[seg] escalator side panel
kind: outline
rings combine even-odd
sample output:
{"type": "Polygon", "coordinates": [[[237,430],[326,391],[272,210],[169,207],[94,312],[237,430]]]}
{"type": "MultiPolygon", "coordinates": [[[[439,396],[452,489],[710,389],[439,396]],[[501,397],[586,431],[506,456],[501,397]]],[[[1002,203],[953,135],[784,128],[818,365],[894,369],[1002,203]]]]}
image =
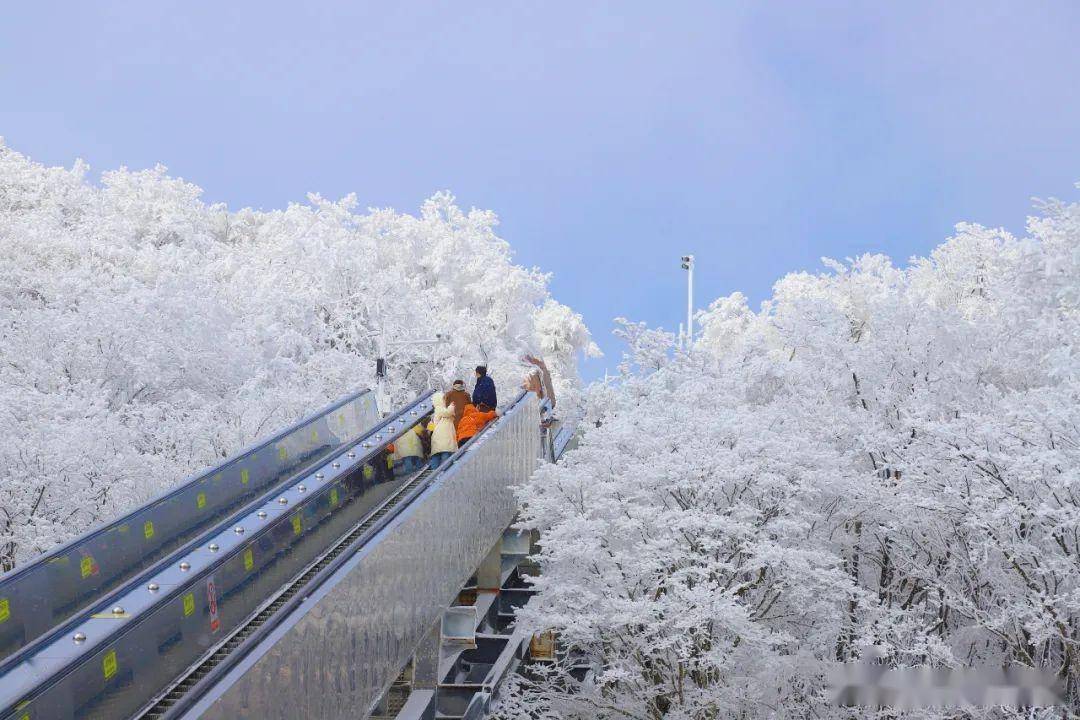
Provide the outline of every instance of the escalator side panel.
{"type": "Polygon", "coordinates": [[[279,489],[267,497],[266,504],[246,506],[243,517],[232,517],[182,557],[191,564],[187,572],[175,562],[159,568],[116,598],[127,612],[119,618],[82,615],[60,636],[0,676],[0,719],[9,720],[108,718],[125,717],[143,706],[158,688],[165,688],[206,650],[214,646],[297,573],[398,487],[402,480],[379,481],[368,465],[381,443],[406,430],[430,409],[430,397],[422,398],[385,420],[363,440],[339,450],[331,470],[331,457],[324,457],[320,472],[298,478],[288,489],[279,489]],[[88,639],[81,644],[71,642],[78,632],[88,639]],[[286,506],[274,500],[280,495],[290,497],[286,506]],[[237,533],[233,527],[246,527],[247,532],[237,533]],[[151,591],[147,583],[152,580],[157,589],[151,591]]]}
{"type": "Polygon", "coordinates": [[[379,422],[373,394],[365,390],[340,401],[192,479],[130,513],[0,577],[0,661],[12,655],[115,588],[192,539],[197,534],[276,483],[322,457],[379,422]]]}
{"type": "Polygon", "coordinates": [[[239,718],[293,719],[298,717],[347,718],[362,717],[399,673],[410,654],[513,519],[517,506],[511,487],[532,476],[539,452],[538,415],[535,395],[526,395],[462,457],[395,516],[383,530],[361,546],[330,577],[287,617],[246,658],[182,716],[221,720],[239,718]]]}

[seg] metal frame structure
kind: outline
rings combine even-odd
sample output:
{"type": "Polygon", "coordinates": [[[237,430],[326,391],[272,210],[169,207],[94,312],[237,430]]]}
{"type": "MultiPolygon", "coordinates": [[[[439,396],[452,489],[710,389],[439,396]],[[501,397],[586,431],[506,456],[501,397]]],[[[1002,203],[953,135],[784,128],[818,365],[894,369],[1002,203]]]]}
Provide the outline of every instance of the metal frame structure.
{"type": "Polygon", "coordinates": [[[522,395],[505,413],[416,489],[373,536],[358,539],[290,611],[247,649],[243,659],[208,686],[181,718],[352,718],[367,716],[427,634],[514,517],[517,505],[511,488],[531,476],[539,456],[538,409],[534,394],[522,395]]]}
{"type": "MultiPolygon", "coordinates": [[[[413,658],[379,701],[371,717],[375,720],[480,720],[487,717],[505,679],[537,659],[532,656],[533,635],[516,625],[516,612],[528,602],[536,592],[528,578],[540,571],[531,559],[538,536],[534,531],[511,528],[506,530],[470,580],[460,591],[456,603],[446,609],[440,623],[436,623],[414,652],[413,658]]],[[[543,454],[548,462],[557,462],[577,441],[578,422],[572,420],[544,428],[542,435],[543,454]]]]}
{"type": "MultiPolygon", "coordinates": [[[[110,590],[84,601],[69,619],[14,652],[0,671],[0,720],[74,720],[116,718],[353,718],[370,716],[404,667],[427,648],[425,677],[437,686],[438,653],[444,612],[474,575],[485,598],[507,582],[503,537],[517,510],[512,488],[530,477],[541,457],[555,461],[574,435],[568,426],[548,428],[542,444],[536,395],[522,393],[500,417],[436,470],[380,481],[370,470],[380,452],[433,410],[429,393],[380,422],[370,394],[357,393],[242,453],[141,509],[58,550],[59,558],[97,537],[127,542],[145,512],[195,491],[198,527],[176,530],[182,539],[150,559],[128,561],[133,571],[114,580],[110,590]],[[334,434],[333,422],[360,401],[371,408],[334,434]],[[284,462],[299,458],[296,471],[282,482],[284,462]]],[[[457,657],[497,654],[501,677],[520,654],[521,638],[475,636],[472,642],[484,645],[457,657]]],[[[444,691],[445,703],[476,685],[467,683],[444,691]]],[[[154,536],[172,526],[154,519],[154,536]]],[[[488,602],[489,616],[505,604],[488,602]]]]}
{"type": "MultiPolygon", "coordinates": [[[[370,465],[384,448],[432,411],[431,395],[426,395],[370,429],[360,438],[343,430],[330,441],[337,410],[368,396],[359,392],[183,485],[212,519],[184,532],[175,549],[151,560],[128,562],[136,570],[114,582],[111,590],[85,601],[70,619],[16,651],[0,671],[0,720],[82,720],[86,718],[291,718],[295,717],[350,718],[368,715],[476,568],[483,565],[517,511],[512,487],[530,477],[541,455],[537,397],[522,393],[502,415],[439,468],[379,482],[370,465]],[[259,488],[212,513],[212,488],[235,486],[259,488]],[[285,483],[272,461],[305,457],[285,483]]],[[[188,497],[178,490],[61,549],[61,557],[94,536],[126,541],[145,512],[174,496],[188,497]]],[[[566,444],[557,432],[545,456],[566,444]]],[[[365,417],[347,428],[354,431],[369,419],[365,417]]]]}
{"type": "Polygon", "coordinates": [[[380,700],[371,716],[373,720],[431,720],[435,718],[478,720],[486,715],[501,683],[529,659],[531,635],[515,625],[516,612],[536,593],[525,578],[535,570],[528,557],[534,550],[532,532],[508,529],[476,571],[475,577],[461,589],[455,604],[449,607],[416,649],[412,660],[380,700]],[[497,573],[497,588],[481,587],[489,584],[497,573]]]}

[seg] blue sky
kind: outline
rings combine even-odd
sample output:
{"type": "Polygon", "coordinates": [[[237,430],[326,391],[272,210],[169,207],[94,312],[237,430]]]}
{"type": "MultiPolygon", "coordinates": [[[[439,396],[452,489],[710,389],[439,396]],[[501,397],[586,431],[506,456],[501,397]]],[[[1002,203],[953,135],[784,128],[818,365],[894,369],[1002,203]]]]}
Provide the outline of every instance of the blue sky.
{"type": "Polygon", "coordinates": [[[698,257],[698,305],[738,289],[758,303],[786,271],[820,269],[819,259],[879,250],[899,261],[928,251],[964,219],[1021,231],[1032,195],[1077,200],[1080,166],[1080,4],[1073,2],[611,2],[409,2],[391,3],[143,2],[107,0],[83,3],[41,1],[7,6],[0,21],[0,133],[9,145],[45,163],[69,165],[80,156],[98,170],[161,164],[205,189],[205,199],[233,206],[279,207],[314,190],[332,198],[354,191],[362,204],[414,212],[433,191],[450,189],[463,205],[495,209],[520,262],[552,271],[555,296],[583,313],[608,357],[585,366],[591,378],[618,364],[620,347],[610,336],[612,318],[620,315],[673,329],[684,311],[684,281],[677,256],[690,251],[698,257]]]}

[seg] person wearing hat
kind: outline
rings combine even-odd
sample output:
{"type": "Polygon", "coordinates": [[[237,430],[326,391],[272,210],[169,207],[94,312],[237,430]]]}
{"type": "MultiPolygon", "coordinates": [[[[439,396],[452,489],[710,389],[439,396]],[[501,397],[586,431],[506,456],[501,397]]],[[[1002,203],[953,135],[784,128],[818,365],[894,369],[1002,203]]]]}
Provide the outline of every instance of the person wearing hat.
{"type": "Polygon", "coordinates": [[[472,404],[479,406],[481,404],[493,409],[498,407],[496,389],[494,382],[487,372],[487,366],[480,365],[475,368],[476,382],[472,396],[472,404]]]}
{"type": "Polygon", "coordinates": [[[455,418],[454,422],[455,428],[460,424],[466,405],[470,404],[471,400],[469,395],[462,380],[455,380],[452,386],[452,390],[446,393],[445,400],[448,405],[452,403],[455,409],[455,418]]]}

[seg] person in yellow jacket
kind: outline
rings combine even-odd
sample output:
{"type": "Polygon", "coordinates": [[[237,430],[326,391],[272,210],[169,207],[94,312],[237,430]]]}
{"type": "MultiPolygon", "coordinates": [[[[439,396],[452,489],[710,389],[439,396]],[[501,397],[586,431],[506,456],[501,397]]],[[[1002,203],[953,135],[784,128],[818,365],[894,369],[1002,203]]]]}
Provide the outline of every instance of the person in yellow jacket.
{"type": "Polygon", "coordinates": [[[434,408],[429,428],[431,432],[431,455],[429,465],[430,469],[435,469],[458,449],[454,420],[455,410],[453,403],[447,406],[444,393],[438,391],[433,397],[433,404],[434,408]]]}
{"type": "Polygon", "coordinates": [[[394,474],[398,476],[410,474],[418,470],[423,461],[423,445],[420,437],[423,431],[421,426],[417,425],[395,440],[393,458],[394,474]]]}

